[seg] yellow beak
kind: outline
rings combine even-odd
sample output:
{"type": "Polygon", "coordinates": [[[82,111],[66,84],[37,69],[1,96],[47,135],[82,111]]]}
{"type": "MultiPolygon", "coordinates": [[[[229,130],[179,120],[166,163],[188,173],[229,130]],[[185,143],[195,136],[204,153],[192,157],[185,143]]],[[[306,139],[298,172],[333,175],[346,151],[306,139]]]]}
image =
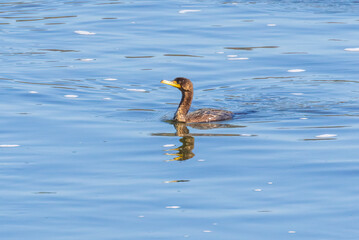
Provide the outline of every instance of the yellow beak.
{"type": "Polygon", "coordinates": [[[169,85],[180,89],[181,87],[182,86],[175,81],[162,80],[161,83],[169,85]]]}

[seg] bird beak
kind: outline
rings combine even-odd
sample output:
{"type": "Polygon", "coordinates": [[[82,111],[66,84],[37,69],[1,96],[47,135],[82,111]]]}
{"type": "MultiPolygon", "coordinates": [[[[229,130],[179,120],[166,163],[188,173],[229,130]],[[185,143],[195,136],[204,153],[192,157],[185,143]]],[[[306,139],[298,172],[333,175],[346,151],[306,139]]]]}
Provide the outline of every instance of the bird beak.
{"type": "Polygon", "coordinates": [[[181,85],[176,82],[178,81],[173,80],[175,81],[162,80],[161,83],[169,85],[180,89],[181,87],[181,85]]]}

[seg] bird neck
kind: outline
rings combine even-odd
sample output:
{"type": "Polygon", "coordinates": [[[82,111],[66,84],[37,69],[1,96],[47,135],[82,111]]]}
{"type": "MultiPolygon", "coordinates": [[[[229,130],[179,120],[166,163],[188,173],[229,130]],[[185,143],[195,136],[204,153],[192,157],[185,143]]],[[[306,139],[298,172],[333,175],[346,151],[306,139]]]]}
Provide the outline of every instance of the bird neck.
{"type": "Polygon", "coordinates": [[[193,96],[193,91],[183,91],[182,94],[182,98],[178,108],[175,114],[174,120],[181,122],[186,122],[186,116],[190,108],[193,96]]]}

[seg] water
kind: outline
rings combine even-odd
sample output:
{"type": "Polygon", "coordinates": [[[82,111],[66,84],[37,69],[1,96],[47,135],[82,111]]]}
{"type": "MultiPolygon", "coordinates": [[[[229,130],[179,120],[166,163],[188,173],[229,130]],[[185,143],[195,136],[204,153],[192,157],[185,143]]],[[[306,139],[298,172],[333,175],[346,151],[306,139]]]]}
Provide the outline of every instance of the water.
{"type": "Polygon", "coordinates": [[[0,62],[1,66],[0,171],[0,236],[4,239],[198,239],[357,239],[359,235],[358,224],[359,176],[358,148],[359,112],[358,86],[359,10],[357,1],[198,1],[11,1],[0,4],[0,62]],[[213,125],[173,125],[165,121],[172,117],[180,97],[179,91],[159,83],[161,79],[172,79],[179,76],[191,78],[196,86],[193,108],[212,107],[232,110],[237,114],[233,120],[213,125]]]}

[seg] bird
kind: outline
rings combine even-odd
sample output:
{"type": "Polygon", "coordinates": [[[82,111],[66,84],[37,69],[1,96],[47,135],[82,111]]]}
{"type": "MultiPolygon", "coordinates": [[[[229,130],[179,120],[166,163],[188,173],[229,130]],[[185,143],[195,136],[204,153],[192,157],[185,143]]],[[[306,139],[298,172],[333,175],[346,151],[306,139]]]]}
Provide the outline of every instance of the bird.
{"type": "Polygon", "coordinates": [[[201,109],[188,113],[191,106],[192,101],[193,97],[193,85],[190,79],[182,77],[176,77],[173,81],[163,80],[160,82],[177,88],[182,92],[182,97],[177,110],[175,114],[173,119],[175,122],[196,123],[209,122],[229,120],[233,118],[233,112],[219,109],[205,108],[201,109]]]}

